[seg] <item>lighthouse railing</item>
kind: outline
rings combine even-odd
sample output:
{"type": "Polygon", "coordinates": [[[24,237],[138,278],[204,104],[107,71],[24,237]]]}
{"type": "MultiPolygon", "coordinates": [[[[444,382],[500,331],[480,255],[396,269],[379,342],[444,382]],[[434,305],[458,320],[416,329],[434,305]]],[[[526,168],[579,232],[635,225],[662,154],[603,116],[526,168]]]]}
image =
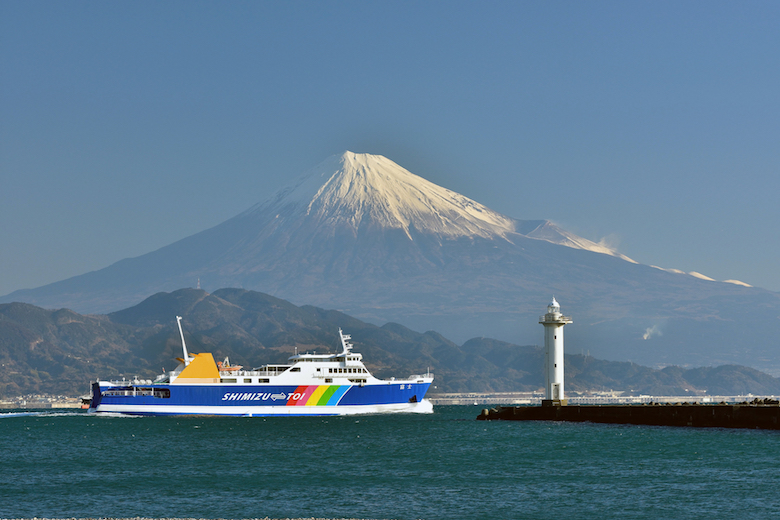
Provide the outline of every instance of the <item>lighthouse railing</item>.
{"type": "Polygon", "coordinates": [[[559,315],[553,315],[547,314],[539,317],[539,323],[564,323],[562,322],[570,323],[573,321],[571,317],[558,314],[559,315]]]}

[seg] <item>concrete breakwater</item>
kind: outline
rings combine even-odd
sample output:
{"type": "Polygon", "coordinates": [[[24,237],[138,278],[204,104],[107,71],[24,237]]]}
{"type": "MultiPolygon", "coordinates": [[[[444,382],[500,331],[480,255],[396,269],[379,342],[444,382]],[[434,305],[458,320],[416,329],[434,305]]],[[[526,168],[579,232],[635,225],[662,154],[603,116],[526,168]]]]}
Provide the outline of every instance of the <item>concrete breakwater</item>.
{"type": "Polygon", "coordinates": [[[583,422],[664,426],[742,428],[780,430],[780,406],[777,401],[766,400],[760,402],[733,404],[670,404],[616,405],[534,406],[500,407],[489,409],[483,409],[477,420],[551,421],[583,422]]]}

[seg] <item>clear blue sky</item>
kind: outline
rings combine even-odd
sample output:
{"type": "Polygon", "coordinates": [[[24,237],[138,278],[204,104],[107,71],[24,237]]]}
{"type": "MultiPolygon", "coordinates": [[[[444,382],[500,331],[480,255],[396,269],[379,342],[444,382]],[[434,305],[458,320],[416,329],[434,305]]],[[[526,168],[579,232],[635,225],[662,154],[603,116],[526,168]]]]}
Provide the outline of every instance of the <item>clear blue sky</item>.
{"type": "Polygon", "coordinates": [[[699,272],[719,280],[736,279],[780,292],[780,2],[461,2],[455,1],[311,2],[44,2],[7,0],[0,3],[0,294],[53,282],[153,250],[224,221],[260,201],[330,155],[347,150],[384,155],[417,174],[518,219],[548,219],[593,241],[607,236],[625,254],[642,263],[699,272]]]}

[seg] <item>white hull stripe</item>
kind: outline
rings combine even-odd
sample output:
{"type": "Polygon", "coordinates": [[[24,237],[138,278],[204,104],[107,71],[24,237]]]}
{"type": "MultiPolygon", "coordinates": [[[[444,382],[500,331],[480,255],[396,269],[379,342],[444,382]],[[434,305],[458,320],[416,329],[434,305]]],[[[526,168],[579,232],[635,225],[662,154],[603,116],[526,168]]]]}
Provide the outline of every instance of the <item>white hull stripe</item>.
{"type": "Polygon", "coordinates": [[[374,405],[362,405],[318,407],[266,406],[202,406],[172,405],[126,405],[100,404],[96,410],[92,409],[89,411],[99,413],[104,412],[126,414],[161,415],[219,415],[242,416],[275,416],[303,415],[313,416],[346,415],[384,413],[432,413],[433,407],[427,399],[417,403],[401,403],[374,405]]]}

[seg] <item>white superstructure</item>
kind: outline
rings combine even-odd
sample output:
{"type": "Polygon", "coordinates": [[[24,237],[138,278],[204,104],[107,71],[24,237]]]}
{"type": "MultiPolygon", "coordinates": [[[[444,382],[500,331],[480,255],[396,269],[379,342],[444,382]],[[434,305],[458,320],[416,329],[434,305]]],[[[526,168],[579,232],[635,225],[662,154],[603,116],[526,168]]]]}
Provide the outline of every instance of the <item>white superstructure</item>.
{"type": "Polygon", "coordinates": [[[545,327],[545,401],[561,402],[565,400],[564,393],[564,345],[563,326],[572,322],[572,318],[561,315],[559,303],[553,298],[547,309],[547,313],[540,317],[539,323],[545,327]]]}

